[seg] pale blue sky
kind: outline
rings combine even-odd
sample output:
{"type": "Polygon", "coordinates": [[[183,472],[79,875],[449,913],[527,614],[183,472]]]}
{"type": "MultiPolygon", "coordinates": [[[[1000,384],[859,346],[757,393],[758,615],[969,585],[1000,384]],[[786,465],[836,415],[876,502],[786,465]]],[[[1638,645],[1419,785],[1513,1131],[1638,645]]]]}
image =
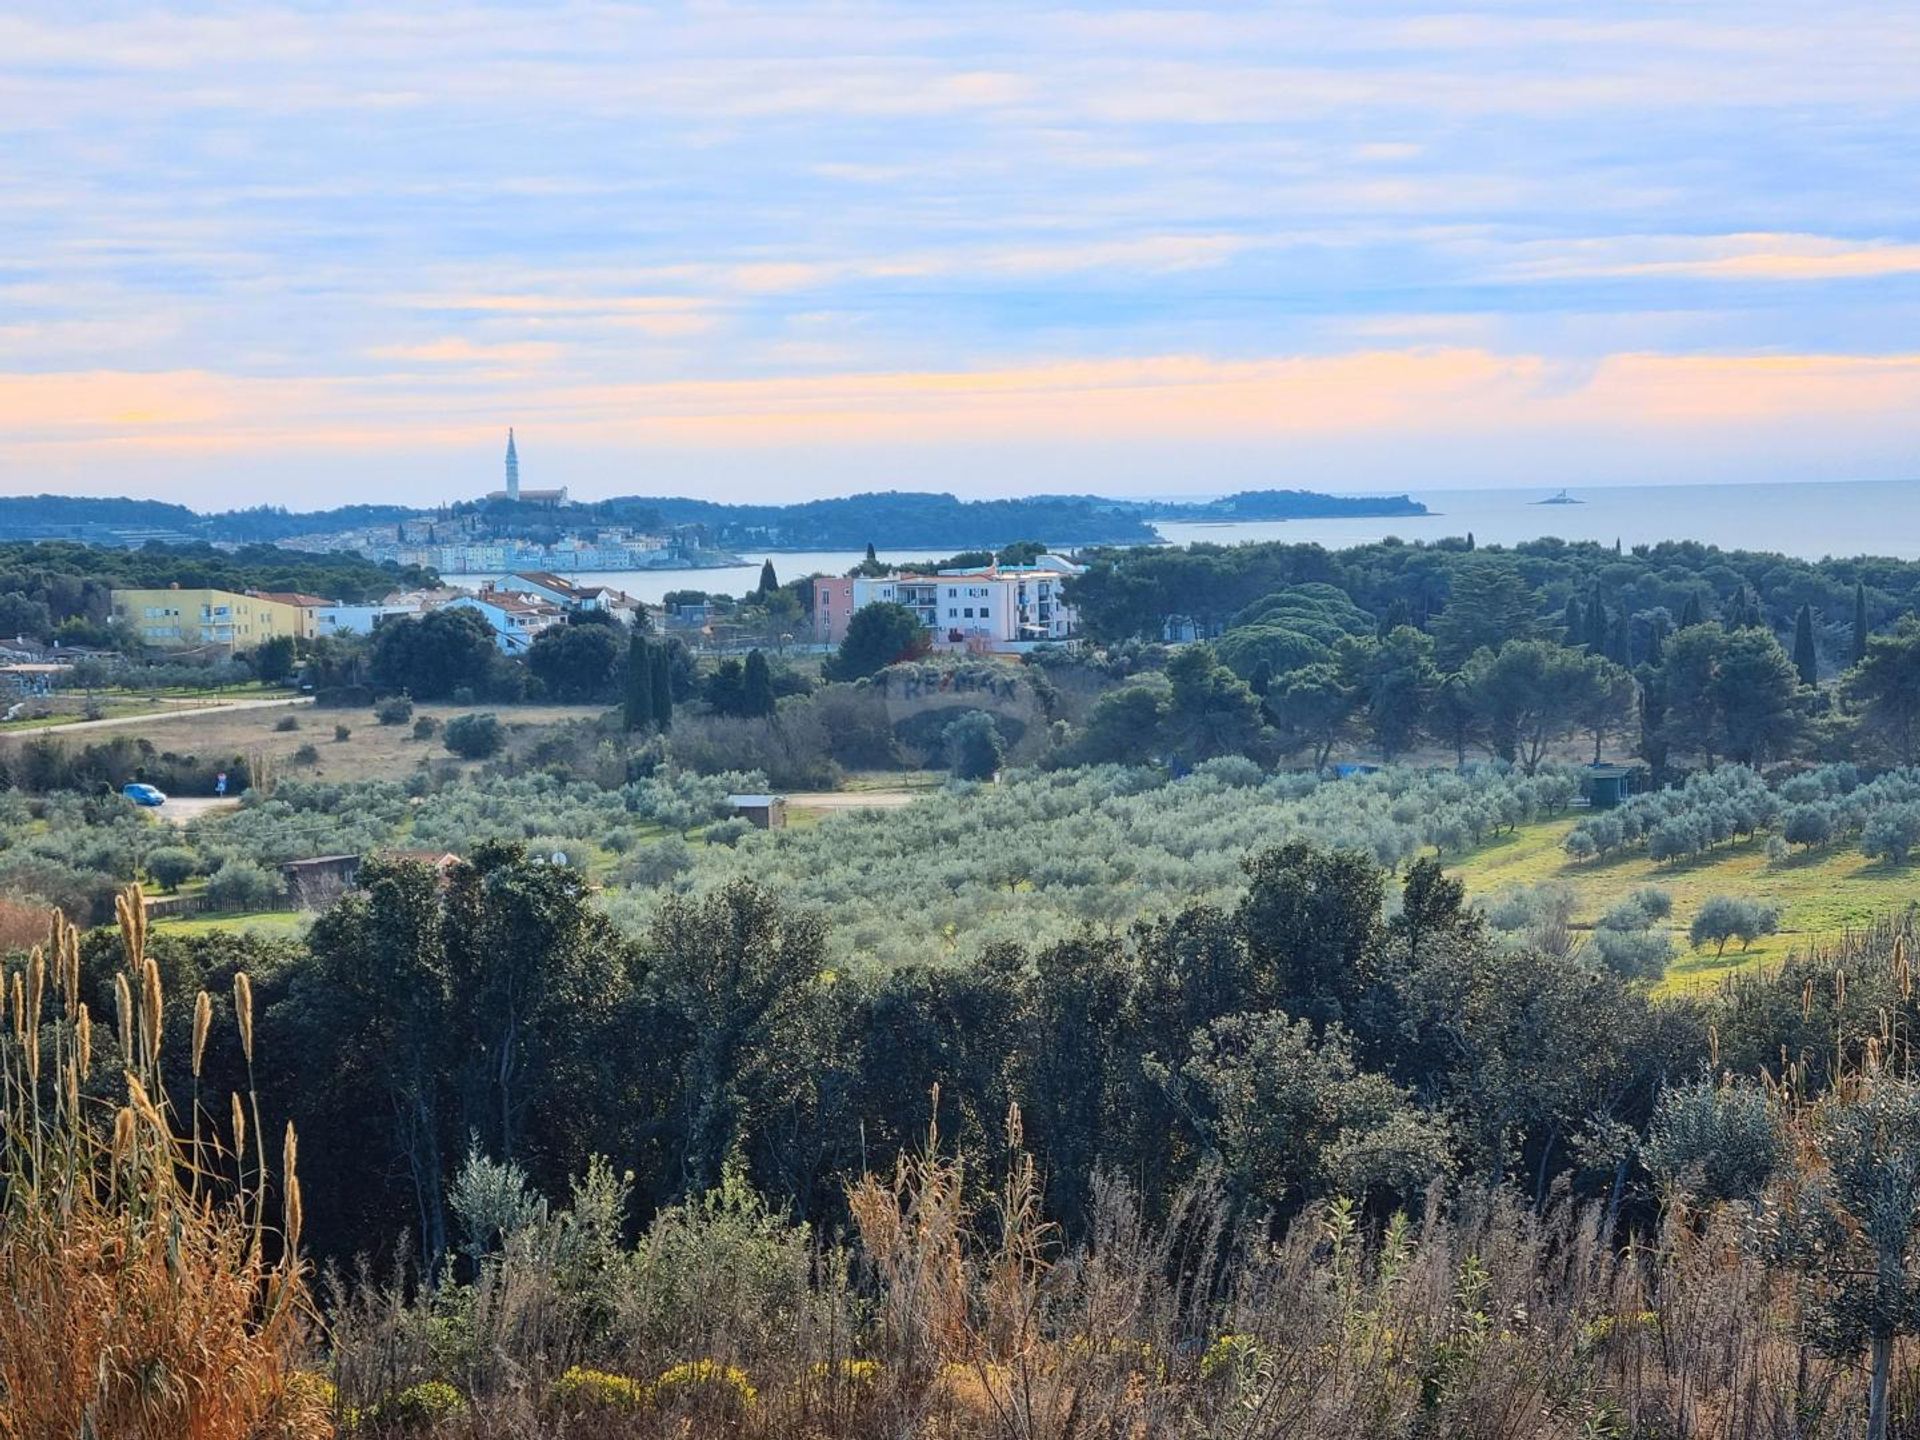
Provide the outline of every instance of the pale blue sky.
{"type": "Polygon", "coordinates": [[[518,426],[527,484],[780,499],[877,487],[1166,493],[1283,484],[1347,490],[1509,484],[1920,477],[1920,7],[1807,3],[1081,6],[914,4],[8,6],[0,26],[0,489],[152,494],[205,505],[451,499],[494,483],[506,424],[518,426]]]}

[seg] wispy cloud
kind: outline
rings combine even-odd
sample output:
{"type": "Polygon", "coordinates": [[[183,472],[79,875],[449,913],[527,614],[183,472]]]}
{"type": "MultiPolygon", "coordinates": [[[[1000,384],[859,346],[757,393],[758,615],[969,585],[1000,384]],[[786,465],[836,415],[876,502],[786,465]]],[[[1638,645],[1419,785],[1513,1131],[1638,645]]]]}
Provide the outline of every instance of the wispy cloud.
{"type": "Polygon", "coordinates": [[[552,361],[562,352],[558,344],[539,342],[479,343],[457,336],[411,345],[393,345],[375,347],[368,352],[376,359],[426,362],[432,364],[471,365],[539,365],[552,361]]]}
{"type": "Polygon", "coordinates": [[[1840,239],[1816,235],[1760,233],[1697,237],[1633,237],[1586,240],[1542,247],[1548,254],[1514,263],[1507,273],[1522,279],[1585,277],[1653,278],[1799,282],[1873,279],[1920,274],[1920,244],[1840,239]]]}
{"type": "MultiPolygon", "coordinates": [[[[477,485],[492,478],[497,427],[520,423],[531,455],[583,494],[644,487],[653,458],[699,453],[706,490],[766,494],[960,472],[989,445],[1046,455],[1049,488],[1218,488],[1227,445],[1254,476],[1305,453],[1354,482],[1400,480],[1399,458],[1433,483],[1471,481],[1500,463],[1500,432],[1602,467],[1682,436],[1687,452],[1790,477],[1803,452],[1777,441],[1782,416],[1853,474],[1910,473],[1920,441],[1909,351],[1920,324],[1920,212],[1912,201],[1910,136],[1920,129],[1920,11],[1838,0],[1812,20],[1799,0],[1624,0],[1603,8],[1514,0],[1440,9],[1399,0],[1273,6],[1027,6],[898,0],[650,6],[564,0],[548,6],[129,2],[102,10],[13,7],[0,23],[0,484],[122,490],[191,482],[206,500],[257,499],[259,464],[326,479],[304,502],[456,491],[469,448],[477,485]],[[358,447],[378,451],[377,466],[302,465],[358,447]]],[[[999,450],[977,483],[1016,483],[999,450]]]]}

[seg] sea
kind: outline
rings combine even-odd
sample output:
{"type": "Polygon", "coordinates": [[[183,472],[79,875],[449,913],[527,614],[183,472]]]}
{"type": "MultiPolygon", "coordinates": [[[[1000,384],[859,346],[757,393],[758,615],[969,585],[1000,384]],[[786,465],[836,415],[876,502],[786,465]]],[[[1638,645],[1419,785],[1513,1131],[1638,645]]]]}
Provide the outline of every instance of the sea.
{"type": "MultiPolygon", "coordinates": [[[[1546,537],[1632,545],[1670,540],[1696,540],[1725,548],[1772,551],[1807,559],[1868,555],[1920,560],[1920,480],[1856,482],[1615,486],[1570,490],[1571,504],[1542,504],[1558,490],[1487,489],[1411,492],[1428,507],[1429,515],[1230,523],[1163,523],[1157,527],[1164,542],[1229,544],[1278,540],[1339,548],[1395,537],[1409,542],[1472,535],[1478,545],[1505,545],[1546,537]]],[[[753,554],[739,566],[580,573],[571,578],[614,586],[647,603],[658,604],[669,591],[694,590],[739,595],[757,586],[763,559],[771,559],[781,581],[812,573],[841,574],[861,561],[864,551],[772,551],[753,554]]],[[[938,558],[920,550],[881,549],[879,560],[902,564],[938,558]]],[[[498,576],[447,576],[449,583],[474,586],[498,576]]]]}

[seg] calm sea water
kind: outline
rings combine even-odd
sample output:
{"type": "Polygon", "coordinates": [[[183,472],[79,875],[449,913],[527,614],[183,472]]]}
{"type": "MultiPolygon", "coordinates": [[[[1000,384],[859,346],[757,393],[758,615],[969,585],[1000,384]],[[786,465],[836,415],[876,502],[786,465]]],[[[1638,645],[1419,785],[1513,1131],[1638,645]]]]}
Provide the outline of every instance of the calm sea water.
{"type": "MultiPolygon", "coordinates": [[[[1489,490],[1415,492],[1433,513],[1428,516],[1160,526],[1169,543],[1281,540],[1344,547],[1393,536],[1412,542],[1473,534],[1479,544],[1508,544],[1549,536],[1627,545],[1686,538],[1732,548],[1776,551],[1808,559],[1866,554],[1920,559],[1920,481],[1607,487],[1573,490],[1577,505],[1537,504],[1552,491],[1489,490]]],[[[863,552],[775,552],[738,567],[596,573],[580,577],[617,586],[645,602],[656,603],[669,591],[688,588],[738,595],[757,585],[761,558],[771,558],[781,580],[811,573],[841,574],[861,560],[863,552]]],[[[878,558],[895,564],[930,558],[919,551],[882,550],[878,558]]],[[[456,576],[451,583],[472,585],[492,576],[456,576]]]]}

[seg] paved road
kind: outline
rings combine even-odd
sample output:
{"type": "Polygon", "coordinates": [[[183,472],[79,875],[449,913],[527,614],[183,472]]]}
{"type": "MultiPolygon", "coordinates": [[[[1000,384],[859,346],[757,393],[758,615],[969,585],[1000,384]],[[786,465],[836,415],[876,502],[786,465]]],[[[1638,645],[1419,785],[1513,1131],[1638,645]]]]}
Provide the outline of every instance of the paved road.
{"type": "Polygon", "coordinates": [[[132,726],[159,720],[171,720],[198,716],[231,714],[237,711],[313,704],[312,696],[242,700],[110,718],[24,726],[0,730],[0,738],[52,732],[62,734],[132,726]]]}

